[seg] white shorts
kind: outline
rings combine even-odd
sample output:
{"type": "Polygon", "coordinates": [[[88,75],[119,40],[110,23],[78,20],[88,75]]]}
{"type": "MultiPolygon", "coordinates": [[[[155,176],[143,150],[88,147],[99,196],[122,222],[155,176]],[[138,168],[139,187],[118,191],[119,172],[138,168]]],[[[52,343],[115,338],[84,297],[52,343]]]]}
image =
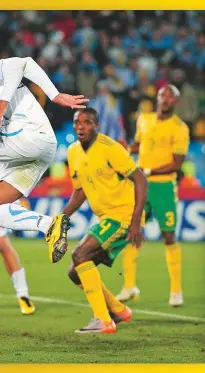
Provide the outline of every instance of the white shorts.
{"type": "Polygon", "coordinates": [[[4,228],[0,227],[0,238],[6,236],[8,234],[8,230],[4,228]]]}
{"type": "Polygon", "coordinates": [[[0,143],[0,180],[6,181],[18,190],[25,196],[27,197],[36,185],[50,165],[53,161],[56,153],[57,142],[54,136],[49,139],[48,135],[44,132],[40,130],[32,130],[28,127],[17,132],[17,134],[10,136],[6,135],[2,136],[3,143],[0,143]]]}

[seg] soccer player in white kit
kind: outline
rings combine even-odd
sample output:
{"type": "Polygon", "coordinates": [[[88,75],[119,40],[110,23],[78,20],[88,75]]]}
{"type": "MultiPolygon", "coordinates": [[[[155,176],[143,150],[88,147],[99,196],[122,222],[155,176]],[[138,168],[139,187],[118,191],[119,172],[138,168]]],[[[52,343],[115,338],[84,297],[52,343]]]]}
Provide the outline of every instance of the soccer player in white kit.
{"type": "Polygon", "coordinates": [[[22,314],[27,315],[32,315],[35,311],[35,307],[32,301],[30,300],[28,287],[26,279],[26,275],[25,270],[20,263],[20,259],[17,253],[11,243],[7,234],[7,230],[3,228],[0,228],[0,253],[2,257],[4,266],[6,270],[10,276],[13,286],[15,290],[18,303],[22,314]]]}
{"type": "Polygon", "coordinates": [[[37,230],[45,233],[46,241],[48,242],[50,259],[54,263],[59,261],[63,256],[67,249],[67,232],[70,226],[68,217],[64,214],[59,215],[55,217],[43,216],[34,211],[30,211],[18,204],[18,200],[23,196],[27,197],[38,182],[49,166],[53,162],[56,152],[57,143],[56,138],[50,123],[45,113],[33,95],[26,86],[22,85],[22,78],[24,77],[35,83],[43,90],[50,100],[59,105],[73,108],[85,108],[84,104],[89,101],[82,96],[75,96],[59,93],[59,92],[42,69],[31,57],[23,58],[14,57],[0,60],[0,178],[0,227],[9,228],[15,230],[37,230]]]}

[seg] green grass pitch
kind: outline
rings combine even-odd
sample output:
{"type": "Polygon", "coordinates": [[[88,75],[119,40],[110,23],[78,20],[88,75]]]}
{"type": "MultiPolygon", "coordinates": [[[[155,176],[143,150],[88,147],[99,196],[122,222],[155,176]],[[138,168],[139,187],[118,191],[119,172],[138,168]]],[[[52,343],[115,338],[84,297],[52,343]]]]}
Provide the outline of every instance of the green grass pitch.
{"type": "MultiPolygon", "coordinates": [[[[67,270],[70,259],[70,249],[61,262],[52,265],[49,261],[46,243],[42,240],[30,240],[13,238],[12,241],[20,255],[22,264],[25,266],[31,295],[35,297],[36,313],[31,316],[24,316],[20,314],[14,294],[11,282],[1,262],[0,270],[0,363],[205,363],[205,293],[204,289],[205,279],[205,270],[204,243],[183,243],[183,284],[185,304],[182,308],[174,309],[168,306],[169,284],[162,243],[146,243],[138,259],[138,285],[142,291],[140,300],[129,304],[134,311],[133,320],[128,324],[120,324],[116,335],[78,335],[74,333],[75,329],[86,324],[92,316],[90,309],[87,305],[83,292],[74,286],[67,277],[67,270]]],[[[118,292],[122,286],[121,263],[120,255],[113,268],[99,267],[104,281],[114,293],[118,292]]],[[[69,249],[73,248],[76,242],[69,242],[69,249]]]]}

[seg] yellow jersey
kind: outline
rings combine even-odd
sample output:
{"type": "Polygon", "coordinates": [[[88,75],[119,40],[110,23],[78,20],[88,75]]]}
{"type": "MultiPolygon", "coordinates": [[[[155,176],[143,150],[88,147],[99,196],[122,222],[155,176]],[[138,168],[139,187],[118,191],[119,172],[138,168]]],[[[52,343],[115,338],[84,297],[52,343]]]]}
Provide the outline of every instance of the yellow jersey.
{"type": "MultiPolygon", "coordinates": [[[[189,130],[187,125],[176,115],[173,116],[166,120],[158,120],[156,112],[139,115],[137,123],[137,129],[135,137],[136,142],[140,143],[139,152],[138,165],[139,167],[152,169],[160,167],[170,163],[173,161],[173,154],[187,155],[189,143],[189,130]]],[[[149,181],[163,182],[177,179],[176,178],[176,173],[169,174],[148,176],[149,181]]]]}
{"type": "Polygon", "coordinates": [[[136,164],[127,151],[118,143],[107,136],[99,133],[96,139],[86,152],[84,151],[79,141],[77,141],[68,148],[68,160],[71,178],[75,189],[82,188],[93,211],[100,219],[109,218],[129,224],[131,220],[135,204],[134,183],[128,178],[137,169],[136,164]]]}

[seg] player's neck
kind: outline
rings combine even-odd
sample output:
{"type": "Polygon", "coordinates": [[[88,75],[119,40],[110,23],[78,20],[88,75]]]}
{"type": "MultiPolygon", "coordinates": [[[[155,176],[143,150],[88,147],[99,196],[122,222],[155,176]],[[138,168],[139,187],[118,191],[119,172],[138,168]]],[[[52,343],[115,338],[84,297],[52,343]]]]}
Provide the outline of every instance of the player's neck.
{"type": "Polygon", "coordinates": [[[164,120],[166,120],[172,117],[173,116],[173,112],[172,111],[167,113],[164,113],[159,110],[157,110],[157,119],[164,120]]]}
{"type": "Polygon", "coordinates": [[[97,133],[89,142],[81,143],[81,145],[84,151],[86,152],[93,144],[96,140],[97,136],[97,133]]]}

